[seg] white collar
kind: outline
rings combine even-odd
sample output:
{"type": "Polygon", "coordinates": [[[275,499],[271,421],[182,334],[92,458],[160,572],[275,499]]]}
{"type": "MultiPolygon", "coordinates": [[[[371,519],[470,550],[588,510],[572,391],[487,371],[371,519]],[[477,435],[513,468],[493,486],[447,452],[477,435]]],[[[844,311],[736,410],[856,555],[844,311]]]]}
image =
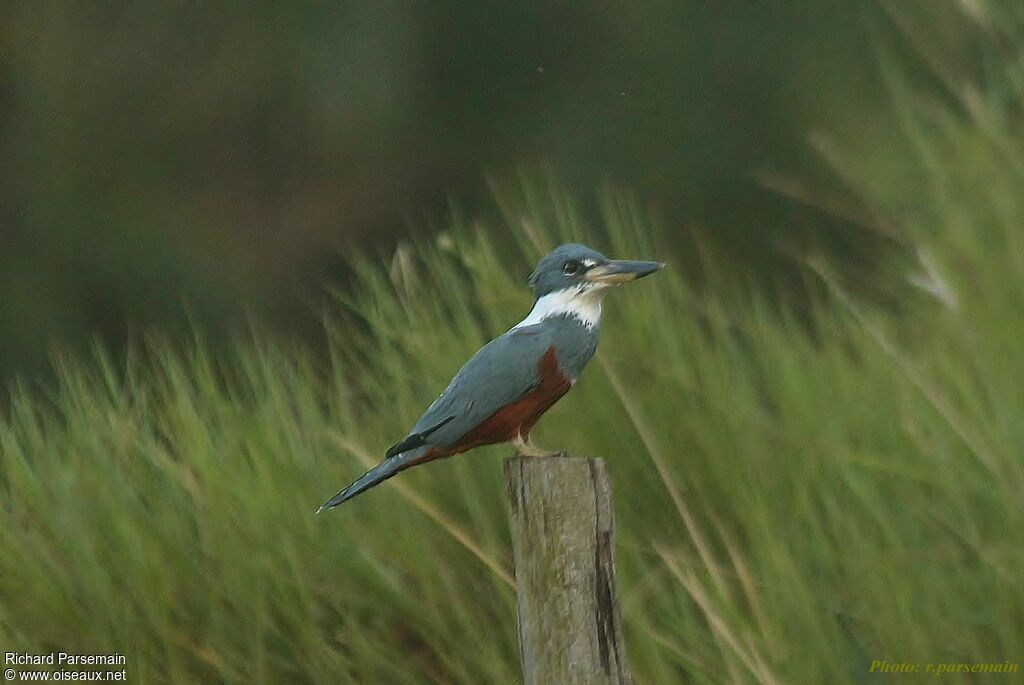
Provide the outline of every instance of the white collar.
{"type": "Polygon", "coordinates": [[[528,316],[516,325],[513,329],[540,323],[550,317],[566,315],[576,318],[589,329],[596,327],[600,322],[602,308],[601,302],[608,288],[597,284],[569,288],[547,294],[538,299],[528,316]]]}

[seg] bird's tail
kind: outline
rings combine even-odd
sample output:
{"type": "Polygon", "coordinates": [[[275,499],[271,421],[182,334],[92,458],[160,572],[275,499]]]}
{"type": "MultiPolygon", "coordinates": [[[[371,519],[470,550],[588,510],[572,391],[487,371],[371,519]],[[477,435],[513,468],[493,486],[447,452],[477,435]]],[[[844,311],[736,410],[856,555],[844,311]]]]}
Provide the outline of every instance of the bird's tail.
{"type": "Polygon", "coordinates": [[[317,511],[319,513],[343,503],[390,478],[406,468],[416,464],[428,449],[421,447],[386,459],[381,463],[368,471],[321,505],[317,511]]]}
{"type": "Polygon", "coordinates": [[[385,459],[382,463],[370,470],[319,507],[317,513],[336,506],[373,487],[408,467],[443,456],[450,454],[439,449],[431,449],[427,444],[427,439],[434,433],[453,420],[456,416],[449,416],[434,425],[422,431],[411,434],[388,450],[385,459]]]}

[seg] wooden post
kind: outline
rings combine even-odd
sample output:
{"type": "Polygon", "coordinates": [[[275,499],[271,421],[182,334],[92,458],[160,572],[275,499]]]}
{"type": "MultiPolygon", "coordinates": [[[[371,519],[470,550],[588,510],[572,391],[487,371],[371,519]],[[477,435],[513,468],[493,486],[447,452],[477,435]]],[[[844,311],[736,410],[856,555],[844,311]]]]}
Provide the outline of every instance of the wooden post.
{"type": "Polygon", "coordinates": [[[525,685],[566,685],[627,684],[631,682],[624,651],[613,560],[613,516],[609,483],[602,459],[576,458],[564,454],[551,457],[510,457],[504,464],[511,505],[511,525],[518,598],[518,629],[525,685]]]}

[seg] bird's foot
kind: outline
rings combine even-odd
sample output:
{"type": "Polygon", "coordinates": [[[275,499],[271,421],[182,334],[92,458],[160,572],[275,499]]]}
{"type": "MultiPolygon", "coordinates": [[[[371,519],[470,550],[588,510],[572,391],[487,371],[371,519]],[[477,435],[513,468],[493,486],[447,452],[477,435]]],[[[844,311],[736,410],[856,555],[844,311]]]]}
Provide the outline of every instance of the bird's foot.
{"type": "Polygon", "coordinates": [[[546,450],[534,444],[521,436],[517,436],[512,440],[512,444],[519,455],[526,457],[551,457],[560,455],[561,451],[556,451],[546,450]]]}

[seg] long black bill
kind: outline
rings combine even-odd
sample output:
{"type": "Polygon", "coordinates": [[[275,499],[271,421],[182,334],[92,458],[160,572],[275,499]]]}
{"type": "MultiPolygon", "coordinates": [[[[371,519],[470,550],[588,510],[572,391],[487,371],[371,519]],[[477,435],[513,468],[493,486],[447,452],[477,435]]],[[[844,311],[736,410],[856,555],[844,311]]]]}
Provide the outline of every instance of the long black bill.
{"type": "Polygon", "coordinates": [[[621,284],[641,278],[661,269],[666,265],[662,262],[625,260],[612,260],[607,263],[595,266],[588,270],[583,278],[588,281],[612,284],[621,284]]]}

